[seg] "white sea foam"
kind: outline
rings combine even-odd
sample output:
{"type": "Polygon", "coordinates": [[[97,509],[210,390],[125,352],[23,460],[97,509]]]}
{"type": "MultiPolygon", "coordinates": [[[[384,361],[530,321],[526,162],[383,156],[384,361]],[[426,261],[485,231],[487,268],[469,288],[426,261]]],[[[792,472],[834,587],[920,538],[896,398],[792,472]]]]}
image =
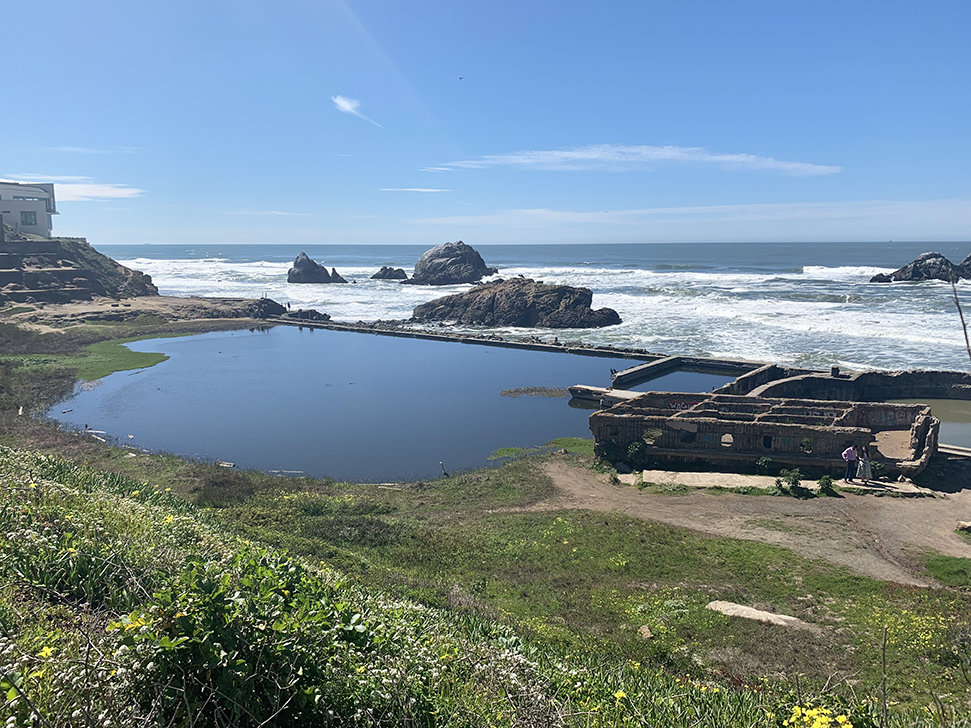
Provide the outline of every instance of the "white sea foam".
{"type": "MultiPolygon", "coordinates": [[[[517,265],[501,268],[501,277],[523,276],[547,282],[587,287],[594,292],[593,306],[616,308],[625,322],[619,326],[596,330],[554,331],[495,330],[509,337],[538,336],[644,348],[660,352],[726,356],[804,365],[889,368],[967,368],[967,355],[949,284],[881,285],[867,283],[872,276],[892,269],[864,266],[806,266],[774,271],[671,265],[657,268],[610,267],[592,260],[584,265],[517,265]]],[[[161,260],[144,257],[120,261],[151,275],[162,294],[184,296],[258,297],[264,295],[294,307],[322,310],[337,320],[407,319],[415,306],[441,296],[466,290],[468,286],[402,286],[393,281],[373,281],[368,277],[383,263],[335,265],[350,285],[298,285],[285,282],[290,262],[233,259],[221,257],[191,260],[161,260]]],[[[971,284],[961,283],[962,295],[967,295],[971,284]]]]}

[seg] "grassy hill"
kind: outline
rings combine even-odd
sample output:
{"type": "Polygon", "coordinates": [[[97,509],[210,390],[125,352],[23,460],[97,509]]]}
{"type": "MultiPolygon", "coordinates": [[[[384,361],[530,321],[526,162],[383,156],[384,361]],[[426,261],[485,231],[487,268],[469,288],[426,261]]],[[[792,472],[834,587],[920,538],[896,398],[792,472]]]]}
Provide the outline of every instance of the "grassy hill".
{"type": "MultiPolygon", "coordinates": [[[[856,700],[772,680],[749,684],[681,673],[614,653],[524,636],[507,624],[455,609],[436,608],[361,585],[313,559],[303,558],[227,533],[214,513],[192,505],[156,485],[36,453],[0,448],[0,560],[6,577],[0,591],[0,671],[7,725],[232,726],[403,725],[428,726],[797,726],[879,725],[880,703],[871,696],[856,700]]],[[[891,726],[939,725],[929,713],[891,710],[891,726]]],[[[293,491],[278,496],[300,505],[305,497],[293,491]]]]}
{"type": "MultiPolygon", "coordinates": [[[[279,478],[156,454],[140,455],[58,430],[25,414],[69,391],[77,372],[94,363],[100,373],[132,364],[111,345],[88,348],[98,340],[173,332],[172,325],[137,321],[38,334],[0,324],[0,632],[0,715],[8,726],[700,726],[970,727],[971,605],[964,559],[926,565],[949,574],[950,589],[903,587],[871,579],[766,544],[719,538],[614,514],[533,508],[552,493],[542,469],[543,457],[568,458],[576,467],[592,467],[588,442],[557,442],[575,455],[533,455],[492,468],[434,481],[383,486],[279,478]],[[797,614],[815,629],[790,631],[705,610],[710,599],[726,599],[797,614]]],[[[201,330],[210,324],[197,321],[181,330],[201,330]]]]}

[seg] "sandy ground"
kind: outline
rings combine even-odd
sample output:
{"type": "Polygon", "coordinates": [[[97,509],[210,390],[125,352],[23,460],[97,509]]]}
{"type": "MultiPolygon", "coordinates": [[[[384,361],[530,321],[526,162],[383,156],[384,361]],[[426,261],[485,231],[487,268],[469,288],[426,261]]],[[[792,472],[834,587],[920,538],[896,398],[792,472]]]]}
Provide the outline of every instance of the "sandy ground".
{"type": "Polygon", "coordinates": [[[64,325],[89,321],[121,321],[133,319],[141,314],[150,314],[169,321],[186,321],[202,319],[238,319],[245,316],[245,308],[253,302],[249,299],[211,298],[191,298],[160,296],[145,296],[116,301],[112,299],[98,298],[88,301],[78,301],[61,304],[24,304],[33,310],[6,316],[4,320],[39,332],[61,331],[64,325]]]}
{"type": "MultiPolygon", "coordinates": [[[[785,547],[807,558],[817,558],[846,567],[859,574],[902,584],[930,586],[916,559],[919,554],[930,549],[948,555],[971,558],[971,545],[954,532],[958,521],[971,521],[971,489],[921,498],[882,497],[846,494],[842,497],[801,500],[787,497],[755,496],[697,491],[679,495],[651,494],[626,485],[613,485],[592,471],[554,460],[544,466],[557,489],[557,496],[534,506],[534,510],[579,509],[622,513],[629,516],[687,528],[712,535],[759,541],[785,547]]],[[[715,486],[721,474],[708,474],[715,486]]]]}

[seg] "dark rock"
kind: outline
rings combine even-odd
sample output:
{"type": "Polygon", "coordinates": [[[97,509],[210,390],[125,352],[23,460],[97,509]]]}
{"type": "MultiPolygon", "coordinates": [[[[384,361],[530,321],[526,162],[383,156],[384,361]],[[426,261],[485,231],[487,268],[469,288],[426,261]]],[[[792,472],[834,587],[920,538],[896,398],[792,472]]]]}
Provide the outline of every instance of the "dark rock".
{"type": "Polygon", "coordinates": [[[420,322],[451,321],[466,325],[560,328],[592,328],[620,324],[621,320],[616,311],[607,308],[591,311],[592,292],[588,289],[561,285],[548,285],[524,278],[516,278],[500,282],[486,283],[475,287],[465,293],[448,296],[420,305],[414,309],[413,319],[420,322]]]}
{"type": "Polygon", "coordinates": [[[299,309],[295,311],[287,311],[281,316],[284,318],[296,320],[318,321],[322,322],[331,321],[331,315],[314,310],[299,309]]]}
{"type": "Polygon", "coordinates": [[[328,273],[327,269],[310,259],[305,253],[301,251],[288,273],[288,283],[344,283],[348,282],[338,274],[336,269],[332,269],[332,273],[328,273]]]}
{"type": "Polygon", "coordinates": [[[404,284],[427,285],[446,285],[478,282],[481,278],[496,274],[498,269],[487,266],[479,253],[462,241],[437,246],[425,252],[416,264],[412,278],[403,282],[404,284]]]}
{"type": "Polygon", "coordinates": [[[266,319],[272,317],[278,317],[284,315],[287,311],[285,306],[268,298],[261,298],[249,301],[244,301],[242,306],[238,310],[237,316],[258,319],[266,319]]]}
{"type": "Polygon", "coordinates": [[[935,280],[950,281],[970,276],[964,269],[964,263],[957,267],[941,254],[936,252],[928,252],[920,255],[913,261],[889,275],[879,274],[871,278],[869,282],[886,282],[935,280]]]}
{"type": "Polygon", "coordinates": [[[961,270],[964,278],[971,278],[971,253],[958,265],[961,270]]]}
{"type": "Polygon", "coordinates": [[[371,279],[380,280],[407,280],[407,275],[403,268],[391,268],[383,265],[382,267],[378,272],[371,276],[371,279]]]}

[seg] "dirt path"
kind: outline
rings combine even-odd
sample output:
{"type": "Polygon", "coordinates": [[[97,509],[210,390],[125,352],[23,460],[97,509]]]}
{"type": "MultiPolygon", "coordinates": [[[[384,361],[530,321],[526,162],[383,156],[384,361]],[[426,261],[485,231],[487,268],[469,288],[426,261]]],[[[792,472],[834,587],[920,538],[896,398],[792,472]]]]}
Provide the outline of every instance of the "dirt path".
{"type": "Polygon", "coordinates": [[[782,546],[808,558],[818,558],[846,567],[862,575],[905,584],[924,586],[930,585],[914,558],[922,551],[932,549],[947,555],[971,558],[971,546],[954,532],[957,520],[971,520],[971,489],[932,498],[895,498],[848,494],[841,498],[820,498],[805,500],[784,497],[754,496],[698,491],[680,495],[650,494],[630,486],[608,484],[594,472],[553,460],[543,467],[558,490],[558,495],[533,507],[538,510],[579,509],[622,513],[632,517],[661,522],[719,536],[759,541],[782,546]]]}

